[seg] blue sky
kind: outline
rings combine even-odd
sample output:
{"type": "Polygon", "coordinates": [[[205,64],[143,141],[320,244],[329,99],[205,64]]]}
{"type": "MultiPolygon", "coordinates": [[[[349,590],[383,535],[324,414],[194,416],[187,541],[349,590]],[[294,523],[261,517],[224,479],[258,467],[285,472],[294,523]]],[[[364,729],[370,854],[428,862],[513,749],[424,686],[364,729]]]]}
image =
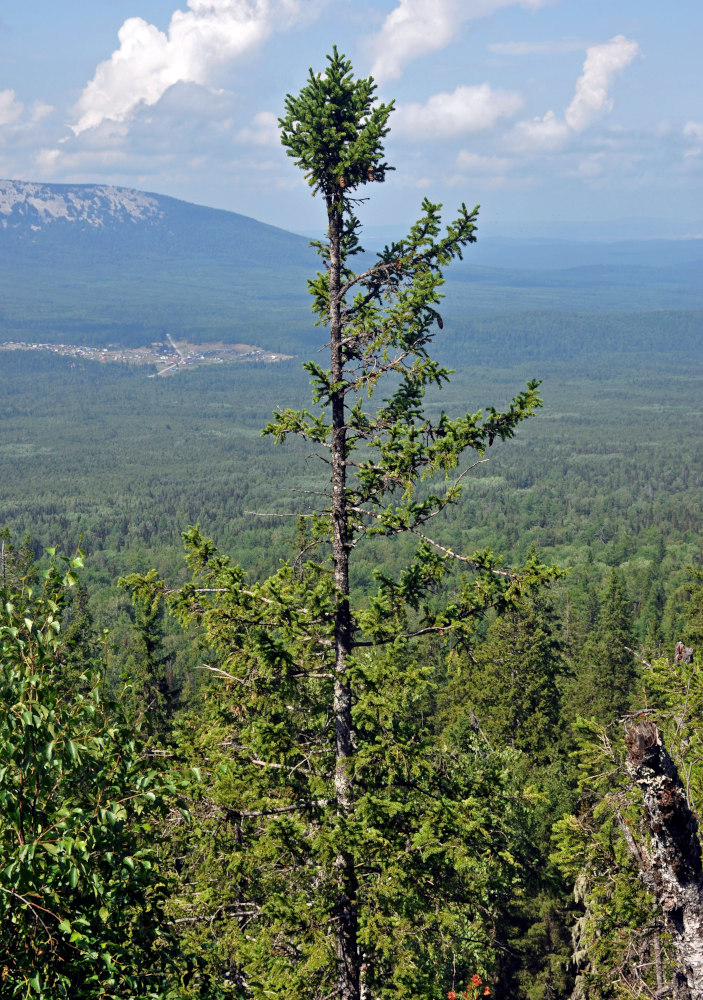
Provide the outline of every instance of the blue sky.
{"type": "Polygon", "coordinates": [[[362,217],[373,227],[403,227],[413,220],[423,195],[444,203],[449,211],[460,202],[481,203],[482,232],[540,236],[566,221],[584,221],[586,231],[642,234],[703,235],[703,4],[698,0],[393,0],[161,0],[0,0],[0,177],[51,182],[108,183],[140,188],[242,213],[295,231],[314,231],[322,224],[322,212],[278,142],[276,124],[285,93],[299,90],[310,66],[321,70],[333,43],[350,57],[359,76],[374,73],[382,99],[397,99],[386,151],[396,171],[374,189],[362,217]]]}

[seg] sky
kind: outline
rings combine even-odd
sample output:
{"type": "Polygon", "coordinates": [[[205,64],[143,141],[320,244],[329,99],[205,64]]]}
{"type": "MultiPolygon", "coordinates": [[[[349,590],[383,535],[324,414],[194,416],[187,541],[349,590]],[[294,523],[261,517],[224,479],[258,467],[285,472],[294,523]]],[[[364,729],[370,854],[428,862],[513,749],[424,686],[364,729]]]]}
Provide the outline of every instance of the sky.
{"type": "Polygon", "coordinates": [[[357,76],[375,76],[380,100],[395,100],[386,158],[395,168],[383,185],[369,185],[361,216],[372,231],[395,233],[415,220],[423,196],[442,203],[449,214],[459,203],[480,204],[482,231],[524,237],[559,233],[703,236],[703,6],[700,0],[347,0],[125,0],[0,0],[0,178],[30,181],[113,184],[141,189],[243,214],[297,232],[314,233],[323,225],[323,212],[278,140],[277,122],[287,93],[297,93],[335,45],[351,59],[357,76]]]}

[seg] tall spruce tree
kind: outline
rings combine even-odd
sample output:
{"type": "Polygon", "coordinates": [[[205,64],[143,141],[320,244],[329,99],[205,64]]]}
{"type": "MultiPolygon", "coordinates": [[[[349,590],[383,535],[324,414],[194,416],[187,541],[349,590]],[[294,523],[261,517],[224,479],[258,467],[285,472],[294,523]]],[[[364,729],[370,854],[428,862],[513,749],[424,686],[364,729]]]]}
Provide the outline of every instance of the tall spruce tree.
{"type": "MultiPolygon", "coordinates": [[[[279,442],[294,433],[312,444],[329,468],[329,488],[306,518],[304,557],[255,585],[194,528],[185,534],[193,580],[186,588],[164,594],[185,625],[199,624],[212,655],[207,666],[225,682],[206,703],[207,711],[185,721],[181,741],[214,777],[210,785],[195,792],[194,813],[203,825],[197,851],[184,856],[184,879],[199,887],[183,897],[179,920],[201,941],[204,973],[198,989],[228,989],[240,996],[356,999],[412,996],[429,999],[490,965],[495,911],[520,878],[514,850],[521,837],[523,804],[499,753],[493,753],[463,722],[439,734],[429,720],[437,674],[426,644],[431,637],[442,653],[471,634],[476,621],[490,607],[505,608],[549,573],[533,559],[520,573],[500,568],[490,551],[467,556],[429,538],[427,523],[460,497],[463,471],[451,476],[466,449],[480,453],[496,439],[507,439],[540,404],[534,381],[505,410],[430,419],[421,406],[427,388],[441,387],[451,374],[428,354],[435,331],[443,325],[438,309],[443,268],[475,240],[476,211],[464,207],[442,235],[439,205],[424,200],[421,217],[404,240],[389,245],[357,274],[350,263],[361,250],[355,207],[360,187],[385,180],[384,142],[393,105],[376,103],[373,79],[354,79],[350,63],[334,49],[324,73],[312,73],[299,95],[287,97],[281,124],[282,143],[325,202],[329,229],[317,248],[324,267],[309,283],[318,323],[328,327],[329,367],[308,361],[316,412],[285,409],[264,430],[279,442]],[[352,606],[349,569],[355,551],[378,536],[416,538],[416,551],[398,577],[378,569],[376,590],[352,606]],[[369,402],[381,382],[389,393],[374,410],[369,402]]],[[[155,581],[131,579],[134,593],[154,597],[155,581]]]]}

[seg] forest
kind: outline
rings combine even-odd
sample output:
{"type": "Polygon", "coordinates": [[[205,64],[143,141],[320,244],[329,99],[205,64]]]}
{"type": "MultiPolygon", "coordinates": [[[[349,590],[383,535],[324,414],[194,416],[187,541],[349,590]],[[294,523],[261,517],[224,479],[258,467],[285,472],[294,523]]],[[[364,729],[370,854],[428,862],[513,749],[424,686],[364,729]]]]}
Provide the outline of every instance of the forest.
{"type": "MultiPolygon", "coordinates": [[[[471,278],[442,283],[476,240],[477,212],[462,205],[448,224],[428,199],[408,235],[369,256],[354,208],[376,183],[393,180],[383,152],[393,113],[336,50],[297,96],[286,97],[281,141],[327,209],[328,225],[309,286],[318,339],[303,362],[198,369],[151,381],[139,369],[23,352],[4,352],[0,432],[0,680],[4,710],[0,719],[0,996],[46,1000],[262,1000],[266,997],[336,1000],[703,998],[703,875],[697,817],[702,791],[703,609],[700,308],[650,289],[635,310],[605,288],[599,310],[584,308],[583,289],[501,293],[503,310],[471,308],[471,278]]],[[[281,322],[280,301],[268,321],[281,322]]]]}

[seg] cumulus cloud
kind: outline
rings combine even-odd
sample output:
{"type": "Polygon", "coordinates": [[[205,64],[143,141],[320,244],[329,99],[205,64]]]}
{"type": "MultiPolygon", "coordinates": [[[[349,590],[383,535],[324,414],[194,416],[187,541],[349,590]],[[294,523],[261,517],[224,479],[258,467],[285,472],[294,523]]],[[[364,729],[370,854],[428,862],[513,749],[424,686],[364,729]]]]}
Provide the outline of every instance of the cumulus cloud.
{"type": "Polygon", "coordinates": [[[545,151],[556,151],[564,145],[570,134],[570,130],[567,124],[561,119],[557,117],[553,111],[549,110],[544,116],[535,118],[518,123],[513,136],[513,144],[519,149],[528,149],[536,147],[545,151]]]}
{"type": "Polygon", "coordinates": [[[519,122],[510,137],[510,142],[516,149],[526,151],[533,149],[555,151],[563,147],[574,134],[584,130],[603,113],[611,111],[614,104],[609,92],[616,75],[633,61],[639,53],[638,44],[619,34],[607,42],[587,48],[582,73],[576,82],[574,97],[565,112],[563,118],[551,110],[530,120],[519,122]]]}
{"type": "Polygon", "coordinates": [[[565,113],[566,123],[576,131],[581,131],[603,112],[612,110],[613,101],[609,94],[609,90],[616,75],[630,64],[640,52],[636,42],[619,35],[605,43],[588,48],[582,74],[577,81],[573,99],[565,113]]]}
{"type": "Polygon", "coordinates": [[[23,104],[17,100],[15,90],[7,89],[0,92],[0,126],[13,125],[21,118],[24,108],[23,104]]]}
{"type": "Polygon", "coordinates": [[[206,85],[216,67],[259,45],[269,37],[277,26],[291,23],[301,14],[301,4],[296,0],[188,0],[188,11],[176,10],[172,15],[168,31],[163,32],[140,17],[127,18],[118,32],[119,46],[109,59],[99,64],[92,79],[83,90],[76,107],[77,120],[71,127],[75,135],[97,126],[106,119],[125,121],[139,104],[155,105],[170,87],[179,82],[206,85]]]}
{"type": "Polygon", "coordinates": [[[529,8],[539,8],[549,0],[474,0],[470,3],[465,0],[399,0],[397,7],[386,17],[380,31],[371,43],[375,57],[372,70],[373,76],[379,80],[395,79],[400,76],[405,65],[419,56],[441,49],[454,40],[460,26],[465,22],[488,16],[503,7],[517,5],[529,8]]]}
{"type": "Polygon", "coordinates": [[[277,147],[280,143],[280,136],[277,117],[273,112],[263,111],[255,115],[250,126],[239,131],[238,138],[243,143],[255,146],[268,146],[277,147]]]}
{"type": "Polygon", "coordinates": [[[524,101],[519,93],[492,89],[488,83],[474,86],[460,86],[450,93],[445,92],[432,95],[425,103],[409,103],[398,108],[393,120],[393,133],[423,139],[433,136],[445,138],[487,129],[493,126],[498,118],[512,116],[520,110],[524,101]]]}
{"type": "MultiPolygon", "coordinates": [[[[207,178],[209,198],[216,186],[226,189],[225,176],[241,192],[260,175],[265,157],[261,142],[244,151],[237,141],[237,129],[248,123],[246,118],[237,123],[242,111],[242,99],[227,89],[215,90],[193,83],[179,82],[170,87],[154,107],[143,105],[127,120],[120,122],[109,119],[76,135],[60,133],[62,137],[52,144],[43,140],[39,158],[30,171],[54,180],[93,180],[99,175],[107,182],[150,190],[167,191],[178,196],[184,195],[197,177],[207,178]]],[[[258,137],[266,125],[266,116],[254,116],[249,124],[258,137]]],[[[280,168],[280,156],[275,160],[280,168]]]]}

